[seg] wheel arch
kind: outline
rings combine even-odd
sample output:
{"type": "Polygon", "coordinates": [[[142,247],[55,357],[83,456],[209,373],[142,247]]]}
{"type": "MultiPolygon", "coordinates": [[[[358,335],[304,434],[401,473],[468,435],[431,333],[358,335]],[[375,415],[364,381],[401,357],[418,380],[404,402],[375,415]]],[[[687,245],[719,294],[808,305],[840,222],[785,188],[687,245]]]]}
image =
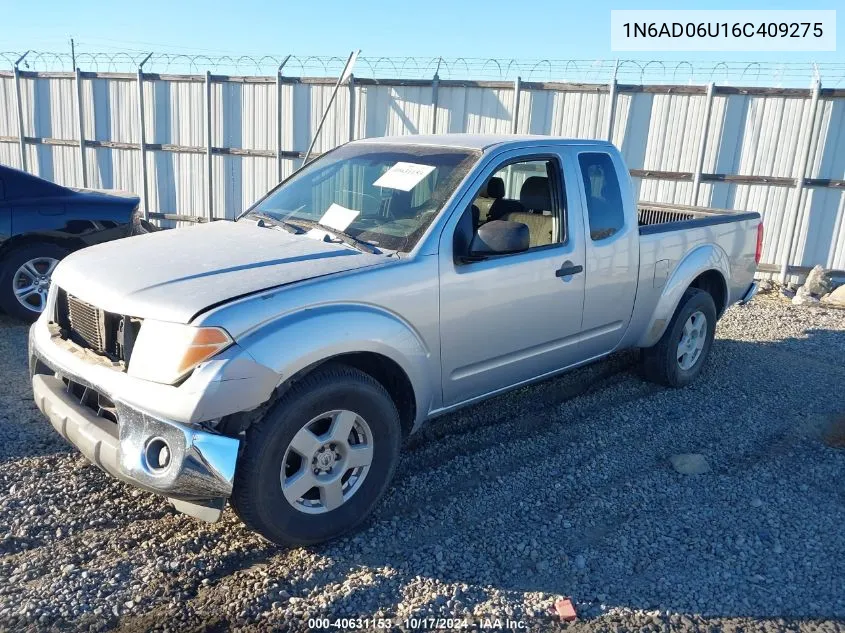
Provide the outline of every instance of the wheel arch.
{"type": "Polygon", "coordinates": [[[302,369],[287,380],[276,390],[276,398],[280,397],[294,384],[312,373],[319,368],[331,364],[340,364],[353,367],[369,375],[385,388],[393,401],[399,414],[403,437],[407,437],[413,430],[416,418],[417,408],[416,397],[411,380],[399,364],[387,356],[373,352],[348,352],[329,357],[302,369]]]}
{"type": "Polygon", "coordinates": [[[716,305],[717,317],[721,316],[728,305],[728,286],[727,281],[730,277],[730,263],[726,253],[717,245],[709,244],[696,247],[682,259],[674,269],[663,289],[646,327],[636,344],[637,347],[651,347],[661,338],[677,308],[685,291],[693,286],[711,294],[716,305]]]}
{"type": "Polygon", "coordinates": [[[274,370],[279,375],[279,382],[270,399],[274,400],[284,393],[295,383],[327,363],[339,363],[354,367],[370,375],[387,390],[399,411],[403,435],[409,434],[425,419],[436,395],[436,378],[430,375],[431,355],[420,335],[398,316],[374,306],[351,304],[334,304],[301,311],[264,326],[238,341],[258,362],[274,370]]]}
{"type": "Polygon", "coordinates": [[[0,246],[0,267],[5,259],[14,251],[27,247],[40,244],[47,244],[59,247],[70,252],[77,250],[85,245],[81,241],[70,238],[60,238],[53,235],[41,233],[28,233],[11,237],[5,241],[0,246]]]}

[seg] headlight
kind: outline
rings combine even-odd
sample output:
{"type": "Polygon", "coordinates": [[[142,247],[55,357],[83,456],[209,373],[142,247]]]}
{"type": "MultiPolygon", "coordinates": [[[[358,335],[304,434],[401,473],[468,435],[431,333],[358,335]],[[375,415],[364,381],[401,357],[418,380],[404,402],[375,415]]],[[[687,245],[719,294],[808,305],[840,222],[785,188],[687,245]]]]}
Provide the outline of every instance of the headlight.
{"type": "Polygon", "coordinates": [[[173,384],[185,376],[197,366],[230,346],[233,342],[227,331],[217,327],[196,327],[147,319],[143,322],[133,348],[128,369],[128,374],[141,379],[168,384],[173,384]]]}

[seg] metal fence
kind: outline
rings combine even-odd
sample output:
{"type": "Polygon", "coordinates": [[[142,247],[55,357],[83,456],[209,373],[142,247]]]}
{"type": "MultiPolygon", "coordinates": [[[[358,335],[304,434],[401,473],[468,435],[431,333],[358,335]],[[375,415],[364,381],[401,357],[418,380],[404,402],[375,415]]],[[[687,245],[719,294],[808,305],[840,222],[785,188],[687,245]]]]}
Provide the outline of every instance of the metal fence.
{"type": "MultiPolygon", "coordinates": [[[[632,171],[640,200],[761,211],[767,226],[763,260],[772,271],[789,262],[795,272],[818,263],[836,269],[845,268],[845,88],[829,87],[817,79],[813,88],[726,85],[722,83],[628,83],[616,61],[608,81],[539,81],[518,75],[511,80],[446,78],[443,63],[427,79],[350,76],[329,108],[337,77],[288,77],[288,65],[268,75],[181,74],[149,71],[156,56],[131,58],[135,72],[35,70],[25,68],[28,57],[11,59],[12,70],[0,70],[0,160],[67,185],[125,189],[140,193],[148,210],[229,219],[299,166],[311,142],[317,154],[354,138],[399,134],[456,132],[548,134],[580,138],[608,138],[620,147],[632,171]]],[[[345,58],[326,67],[338,72],[345,58]]]]}
{"type": "MultiPolygon", "coordinates": [[[[716,82],[722,85],[791,87],[807,87],[813,79],[819,78],[829,88],[845,87],[845,63],[730,61],[668,61],[655,59],[530,59],[455,57],[372,57],[364,55],[358,58],[355,72],[360,78],[429,79],[436,73],[441,79],[513,80],[519,77],[527,81],[545,81],[606,83],[615,77],[620,82],[647,84],[700,84],[716,82]]],[[[213,74],[258,75],[273,75],[284,61],[288,76],[338,76],[345,62],[346,56],[260,55],[222,55],[176,52],[153,52],[122,48],[112,51],[92,51],[78,45],[74,52],[29,51],[21,66],[23,70],[42,71],[73,71],[77,68],[97,72],[135,72],[143,60],[146,72],[200,74],[209,71],[213,74]]],[[[12,68],[22,52],[0,51],[0,68],[12,68]]]]}

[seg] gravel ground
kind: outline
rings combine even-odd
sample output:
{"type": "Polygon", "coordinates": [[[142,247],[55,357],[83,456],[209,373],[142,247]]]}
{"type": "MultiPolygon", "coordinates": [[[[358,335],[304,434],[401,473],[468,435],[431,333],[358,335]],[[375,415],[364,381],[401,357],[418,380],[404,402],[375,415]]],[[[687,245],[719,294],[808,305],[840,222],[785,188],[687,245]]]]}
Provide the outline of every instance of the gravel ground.
{"type": "Polygon", "coordinates": [[[229,509],[221,523],[207,525],[178,514],[159,498],[114,481],[78,456],[43,420],[32,402],[26,375],[25,327],[0,319],[0,375],[6,383],[0,394],[0,629],[149,630],[305,630],[308,617],[385,617],[398,624],[407,616],[462,617],[475,626],[482,617],[535,630],[564,627],[576,631],[673,630],[845,631],[845,452],[833,437],[843,426],[845,370],[845,311],[789,306],[776,297],[759,297],[749,306],[732,308],[721,322],[709,364],[697,383],[683,390],[669,390],[641,381],[633,367],[634,355],[625,354],[434,421],[406,447],[393,485],[371,520],[357,533],[323,546],[293,549],[274,548],[244,529],[229,509]],[[677,453],[703,453],[712,470],[694,477],[675,473],[668,458],[677,453]],[[558,624],[547,611],[560,596],[572,596],[580,617],[574,624],[558,624]]]}

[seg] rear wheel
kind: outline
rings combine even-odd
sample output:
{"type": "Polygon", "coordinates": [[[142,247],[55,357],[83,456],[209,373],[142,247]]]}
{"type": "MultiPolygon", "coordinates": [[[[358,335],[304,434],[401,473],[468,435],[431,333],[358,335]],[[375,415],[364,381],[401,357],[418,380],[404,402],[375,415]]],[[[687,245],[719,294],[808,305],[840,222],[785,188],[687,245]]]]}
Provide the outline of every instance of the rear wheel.
{"type": "Polygon", "coordinates": [[[388,486],[397,462],[401,437],[399,415],[393,402],[383,387],[368,374],[344,365],[331,365],[319,369],[296,384],[270,410],[263,419],[247,430],[244,451],[239,460],[231,502],[246,525],[274,543],[294,545],[311,544],[334,538],[353,528],[367,517],[388,486]]]}
{"type": "Polygon", "coordinates": [[[7,314],[26,321],[35,321],[45,308],[52,273],[59,261],[67,255],[68,251],[50,243],[41,243],[28,245],[14,250],[3,261],[0,276],[0,305],[7,314]]]}
{"type": "Polygon", "coordinates": [[[654,382],[673,387],[682,387],[692,382],[701,371],[708,355],[714,338],[717,318],[715,305],[710,293],[694,288],[686,290],[674,315],[662,337],[655,346],[643,350],[642,354],[643,372],[646,378],[654,382]]]}

